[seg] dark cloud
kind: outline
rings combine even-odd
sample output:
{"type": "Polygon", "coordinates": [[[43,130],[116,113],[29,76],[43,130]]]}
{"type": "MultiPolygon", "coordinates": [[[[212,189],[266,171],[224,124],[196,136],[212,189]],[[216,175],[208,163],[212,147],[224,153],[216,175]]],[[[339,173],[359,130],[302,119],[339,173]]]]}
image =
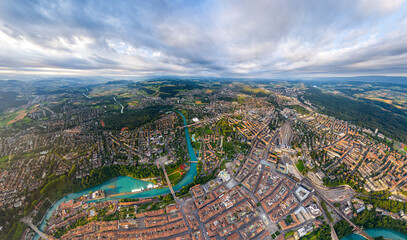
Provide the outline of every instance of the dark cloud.
{"type": "Polygon", "coordinates": [[[264,0],[250,1],[246,0],[164,1],[109,1],[16,0],[0,2],[0,71],[12,72],[24,74],[24,70],[62,74],[66,71],[84,75],[103,74],[143,75],[167,74],[172,75],[190,75],[274,77],[315,75],[322,74],[384,74],[407,75],[407,53],[407,4],[400,0],[366,0],[354,1],[312,0],[308,1],[288,0],[268,1],[264,0]]]}

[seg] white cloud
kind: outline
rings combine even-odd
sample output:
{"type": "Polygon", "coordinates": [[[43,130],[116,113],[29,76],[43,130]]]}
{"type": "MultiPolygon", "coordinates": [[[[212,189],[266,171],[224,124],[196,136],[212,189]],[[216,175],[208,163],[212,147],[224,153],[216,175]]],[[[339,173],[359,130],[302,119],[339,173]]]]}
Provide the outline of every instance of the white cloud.
{"type": "Polygon", "coordinates": [[[61,74],[139,75],[190,75],[202,74],[214,76],[280,76],[284,77],[288,72],[300,76],[318,73],[329,74],[350,74],[382,73],[407,74],[404,40],[407,40],[407,4],[402,0],[319,1],[315,0],[305,1],[282,0],[276,1],[263,1],[231,0],[219,1],[209,0],[197,2],[183,1],[148,1],[142,2],[124,1],[119,3],[91,1],[85,3],[81,1],[5,1],[0,3],[0,73],[30,73],[41,72],[61,74]]]}

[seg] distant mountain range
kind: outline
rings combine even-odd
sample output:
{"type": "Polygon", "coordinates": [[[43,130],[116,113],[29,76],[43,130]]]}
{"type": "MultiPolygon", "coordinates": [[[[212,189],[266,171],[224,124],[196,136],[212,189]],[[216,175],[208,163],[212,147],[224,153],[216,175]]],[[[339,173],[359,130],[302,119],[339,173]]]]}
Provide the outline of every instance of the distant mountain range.
{"type": "Polygon", "coordinates": [[[9,84],[18,84],[30,82],[54,84],[62,85],[63,84],[84,85],[105,83],[112,84],[125,84],[133,81],[152,80],[177,79],[184,80],[188,79],[195,80],[222,81],[259,81],[263,82],[272,81],[302,81],[306,82],[319,81],[333,81],[338,82],[342,81],[367,82],[377,82],[390,83],[403,84],[407,85],[407,77],[401,76],[365,76],[343,77],[318,77],[296,78],[286,78],[288,79],[280,78],[243,78],[213,77],[191,76],[165,76],[139,77],[134,77],[134,79],[118,79],[99,76],[101,77],[81,77],[73,78],[69,77],[65,78],[64,77],[54,78],[27,79],[28,78],[17,80],[2,80],[0,77],[0,85],[6,82],[9,84]]]}
{"type": "Polygon", "coordinates": [[[375,82],[392,83],[403,84],[407,85],[407,77],[399,76],[357,76],[353,77],[328,77],[314,78],[309,80],[324,81],[337,81],[335,82],[344,81],[367,82],[375,82]]]}

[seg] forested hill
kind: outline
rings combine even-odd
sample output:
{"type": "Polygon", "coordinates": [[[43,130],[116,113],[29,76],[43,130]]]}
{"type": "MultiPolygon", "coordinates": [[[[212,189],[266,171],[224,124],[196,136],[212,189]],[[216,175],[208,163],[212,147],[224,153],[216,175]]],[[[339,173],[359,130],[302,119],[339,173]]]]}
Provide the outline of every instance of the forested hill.
{"type": "Polygon", "coordinates": [[[349,122],[360,126],[374,130],[377,129],[385,135],[399,141],[407,142],[407,117],[405,113],[403,114],[396,113],[388,109],[384,109],[371,102],[363,100],[354,100],[344,96],[327,93],[322,92],[319,88],[311,87],[304,93],[304,98],[320,108],[320,112],[349,122]]]}

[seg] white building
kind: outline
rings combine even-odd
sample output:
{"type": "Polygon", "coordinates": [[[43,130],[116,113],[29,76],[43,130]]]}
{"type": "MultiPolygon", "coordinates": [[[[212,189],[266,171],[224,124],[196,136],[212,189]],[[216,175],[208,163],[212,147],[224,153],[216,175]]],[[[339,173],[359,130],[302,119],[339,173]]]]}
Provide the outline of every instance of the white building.
{"type": "Polygon", "coordinates": [[[223,171],[223,170],[219,172],[218,176],[223,182],[227,182],[229,181],[231,177],[230,175],[227,171],[223,171]]]}

